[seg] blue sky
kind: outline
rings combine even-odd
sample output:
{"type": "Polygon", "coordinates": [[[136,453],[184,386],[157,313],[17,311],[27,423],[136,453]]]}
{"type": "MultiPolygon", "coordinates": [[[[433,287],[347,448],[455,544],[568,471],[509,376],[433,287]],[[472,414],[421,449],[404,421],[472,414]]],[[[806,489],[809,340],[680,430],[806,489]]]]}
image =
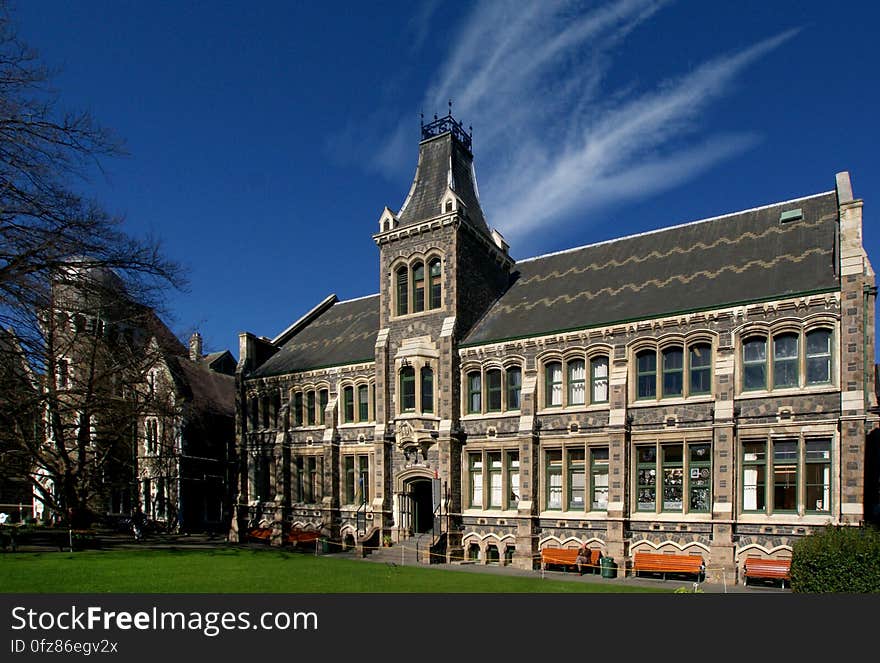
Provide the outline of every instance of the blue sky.
{"type": "Polygon", "coordinates": [[[189,267],[190,288],[168,296],[166,320],[180,337],[200,329],[207,352],[227,348],[237,355],[237,334],[243,330],[272,337],[333,291],[343,300],[378,292],[378,252],[371,238],[384,205],[398,210],[410,186],[417,155],[419,112],[445,114],[450,97],[455,115],[473,130],[476,173],[488,223],[502,231],[517,259],[834,189],[835,172],[850,170],[855,195],[865,200],[864,239],[870,257],[880,266],[880,236],[874,211],[880,203],[878,83],[880,4],[797,1],[667,2],[414,3],[18,1],[13,12],[21,34],[58,73],[53,81],[65,106],[88,110],[125,140],[129,156],[103,163],[105,173],[82,185],[113,211],[125,215],[128,232],[161,236],[168,255],[189,267]]]}

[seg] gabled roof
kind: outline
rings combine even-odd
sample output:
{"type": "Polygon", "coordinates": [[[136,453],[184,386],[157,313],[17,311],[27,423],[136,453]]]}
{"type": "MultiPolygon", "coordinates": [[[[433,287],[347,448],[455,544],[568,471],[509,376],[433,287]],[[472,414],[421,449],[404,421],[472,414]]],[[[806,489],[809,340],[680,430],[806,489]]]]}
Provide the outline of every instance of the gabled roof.
{"type": "Polygon", "coordinates": [[[229,350],[225,350],[204,355],[201,360],[209,369],[221,373],[234,376],[237,363],[229,350]]]}
{"type": "MultiPolygon", "coordinates": [[[[835,271],[838,206],[835,192],[829,192],[520,261],[515,265],[511,285],[462,341],[463,346],[598,326],[741,303],[839,289],[839,278],[835,271]]],[[[379,327],[379,294],[332,304],[283,342],[281,349],[248,377],[264,377],[318,368],[374,360],[374,347],[379,327]]]]}
{"type": "Polygon", "coordinates": [[[235,397],[235,377],[214,371],[202,362],[195,362],[184,356],[168,356],[166,359],[179,392],[200,415],[217,415],[234,417],[235,397]]]}
{"type": "Polygon", "coordinates": [[[465,345],[544,334],[726,305],[839,288],[839,279],[835,272],[835,249],[838,209],[835,191],[799,199],[521,261],[514,267],[513,283],[463,340],[465,345]],[[780,216],[784,213],[800,209],[803,217],[782,223],[780,216]]]}
{"type": "Polygon", "coordinates": [[[264,377],[323,367],[360,362],[370,362],[374,360],[375,344],[379,326],[379,294],[335,303],[294,335],[286,340],[279,351],[247,377],[264,377]]]}
{"type": "Polygon", "coordinates": [[[417,168],[409,194],[397,215],[400,226],[412,225],[438,216],[442,213],[441,206],[443,196],[449,187],[459,197],[466,207],[463,217],[470,225],[488,235],[489,231],[480,204],[471,155],[465,147],[450,133],[446,133],[424,140],[420,143],[417,168]]]}

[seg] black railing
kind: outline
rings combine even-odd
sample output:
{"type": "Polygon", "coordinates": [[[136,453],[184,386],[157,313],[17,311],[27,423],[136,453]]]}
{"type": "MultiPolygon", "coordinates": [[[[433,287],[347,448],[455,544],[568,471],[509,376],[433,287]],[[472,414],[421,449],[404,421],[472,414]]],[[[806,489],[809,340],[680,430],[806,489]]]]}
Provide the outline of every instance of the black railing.
{"type": "Polygon", "coordinates": [[[472,127],[468,127],[469,131],[465,131],[464,126],[453,118],[451,106],[452,102],[450,100],[449,105],[449,112],[446,116],[438,118],[435,113],[434,120],[426,124],[424,122],[424,115],[421,116],[421,134],[422,140],[430,138],[449,132],[470,152],[472,151],[472,127]]]}

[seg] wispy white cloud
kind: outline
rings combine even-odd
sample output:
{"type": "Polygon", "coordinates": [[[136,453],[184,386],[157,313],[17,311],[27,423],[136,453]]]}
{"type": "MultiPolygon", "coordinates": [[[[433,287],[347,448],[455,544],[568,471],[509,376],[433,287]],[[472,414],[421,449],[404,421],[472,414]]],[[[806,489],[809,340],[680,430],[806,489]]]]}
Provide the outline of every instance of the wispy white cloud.
{"type": "MultiPolygon", "coordinates": [[[[650,88],[636,78],[620,79],[614,58],[632,43],[635,29],[651,29],[650,20],[672,0],[610,0],[586,10],[570,0],[546,0],[526,5],[520,2],[486,2],[477,4],[455,32],[456,37],[421,105],[426,114],[445,111],[448,100],[453,99],[456,118],[475,127],[475,147],[482,202],[488,221],[513,242],[559,224],[590,224],[598,208],[642,198],[684,183],[720,163],[755,146],[761,137],[747,132],[719,135],[706,132],[702,120],[710,105],[732,92],[745,69],[793,37],[798,30],[791,30],[703,62],[684,74],[672,72],[650,88]]],[[[356,131],[342,132],[330,146],[332,152],[397,181],[412,174],[417,126],[412,115],[382,108],[371,123],[359,123],[356,131]]],[[[411,22],[415,35],[429,23],[437,8],[432,1],[411,22]]]]}
{"type": "Polygon", "coordinates": [[[424,0],[416,5],[415,13],[408,23],[407,28],[408,38],[408,47],[411,52],[418,51],[422,46],[430,33],[434,13],[440,8],[440,0],[424,0]]]}
{"type": "MultiPolygon", "coordinates": [[[[730,92],[737,76],[750,65],[791,38],[797,32],[792,30],[706,62],[685,75],[668,78],[649,90],[637,92],[608,83],[615,48],[668,3],[662,0],[618,0],[583,13],[564,1],[537,3],[523,10],[519,3],[480,4],[466,22],[435,85],[426,96],[425,107],[444,109],[447,99],[454,99],[455,116],[477,127],[476,138],[483,205],[490,222],[513,240],[606,204],[642,197],[685,182],[721,161],[754,146],[760,138],[752,134],[699,137],[700,117],[710,104],[730,92]]],[[[393,154],[386,151],[388,165],[394,162],[393,154]]]]}

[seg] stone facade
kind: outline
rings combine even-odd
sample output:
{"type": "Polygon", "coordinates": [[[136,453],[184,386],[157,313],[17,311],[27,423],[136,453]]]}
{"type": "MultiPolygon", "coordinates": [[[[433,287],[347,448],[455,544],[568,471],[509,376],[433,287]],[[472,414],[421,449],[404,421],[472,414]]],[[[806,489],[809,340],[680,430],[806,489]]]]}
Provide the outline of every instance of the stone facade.
{"type": "Polygon", "coordinates": [[[379,296],[339,303],[332,296],[275,340],[242,334],[238,375],[239,511],[230,536],[239,538],[244,528],[276,522],[277,540],[290,527],[320,530],[328,538],[367,548],[430,531],[435,559],[466,559],[535,568],[541,548],[587,544],[616,559],[621,574],[637,550],[702,554],[710,578],[733,580],[747,555],[790,557],[792,542],[819,527],[864,521],[866,436],[878,426],[874,380],[874,275],[861,243],[861,201],[853,199],[847,174],[838,175],[835,191],[656,232],[656,248],[628,238],[515,264],[498,232],[489,230],[478,207],[470,152],[458,132],[425,132],[414,184],[398,215],[385,208],[374,237],[380,256],[379,296]],[[365,329],[375,341],[371,359],[352,350],[365,329]],[[730,254],[730,261],[700,270],[688,255],[697,249],[700,261],[730,254]],[[611,279],[611,286],[590,290],[590,273],[611,279]],[[681,285],[701,306],[679,305],[681,285]],[[821,271],[809,284],[797,274],[821,271]]]}

